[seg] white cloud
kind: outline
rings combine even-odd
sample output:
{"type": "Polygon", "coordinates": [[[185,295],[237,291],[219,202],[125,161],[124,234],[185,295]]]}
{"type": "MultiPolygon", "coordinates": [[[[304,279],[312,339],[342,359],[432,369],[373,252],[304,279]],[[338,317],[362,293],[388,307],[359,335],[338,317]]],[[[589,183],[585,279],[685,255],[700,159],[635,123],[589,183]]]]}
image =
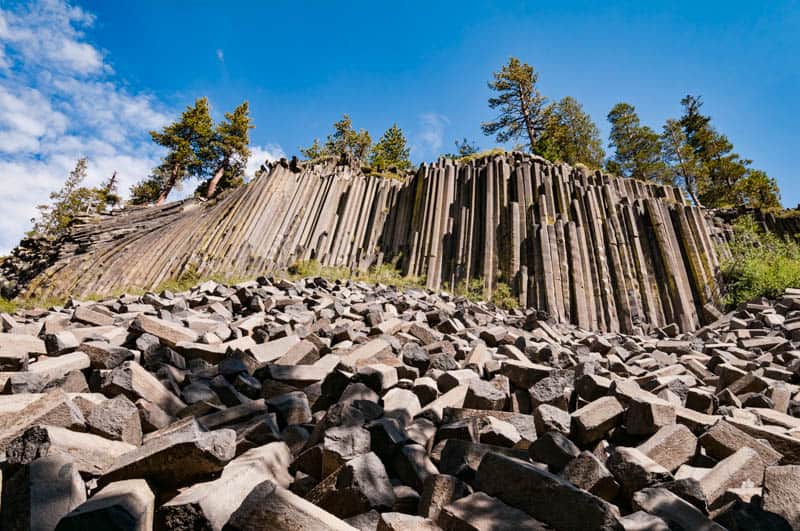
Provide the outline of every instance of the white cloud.
{"type": "Polygon", "coordinates": [[[280,146],[272,144],[265,146],[250,146],[251,154],[245,170],[245,175],[247,179],[251,179],[255,176],[255,172],[267,161],[273,161],[286,157],[286,155],[280,146]]]}
{"type": "Polygon", "coordinates": [[[420,129],[415,136],[412,146],[412,151],[415,156],[419,158],[429,158],[438,157],[441,153],[442,146],[445,127],[449,124],[449,120],[446,116],[436,113],[424,113],[419,118],[420,129]]]}
{"type": "Polygon", "coordinates": [[[93,24],[95,16],[61,0],[43,0],[0,10],[0,69],[10,69],[13,75],[0,76],[0,210],[0,255],[9,251],[30,227],[30,218],[36,214],[35,206],[47,201],[49,193],[59,188],[79,157],[89,157],[88,185],[96,185],[117,170],[120,191],[125,194],[133,183],[145,175],[157,163],[160,153],[150,140],[147,131],[162,126],[167,120],[167,113],[152,96],[126,91],[105,59],[105,54],[88,41],[83,31],[93,24]]]}
{"type": "MultiPolygon", "coordinates": [[[[30,219],[37,214],[35,206],[46,202],[50,193],[60,187],[80,157],[89,158],[87,184],[93,187],[117,172],[119,191],[124,197],[133,183],[146,176],[158,162],[164,152],[150,140],[148,130],[158,129],[179,113],[181,109],[168,109],[151,95],[127,89],[110,64],[106,53],[90,41],[85,32],[95,23],[94,15],[63,0],[39,0],[7,6],[0,0],[0,215],[0,256],[11,250],[30,227],[30,219]]],[[[285,156],[278,145],[251,146],[253,154],[247,167],[247,175],[251,178],[262,162],[285,156]]],[[[186,195],[195,187],[189,184],[169,196],[173,200],[186,195]]],[[[220,61],[225,61],[222,49],[216,52],[220,61]]]]}
{"type": "Polygon", "coordinates": [[[219,61],[224,63],[224,53],[222,49],[217,49],[216,51],[216,55],[219,61]]]}

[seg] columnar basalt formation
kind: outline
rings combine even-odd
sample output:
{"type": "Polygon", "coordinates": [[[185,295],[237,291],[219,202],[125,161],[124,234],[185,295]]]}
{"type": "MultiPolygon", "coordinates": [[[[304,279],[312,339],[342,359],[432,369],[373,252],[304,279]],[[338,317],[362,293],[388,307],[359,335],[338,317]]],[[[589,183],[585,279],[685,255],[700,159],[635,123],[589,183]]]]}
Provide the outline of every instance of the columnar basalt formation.
{"type": "Polygon", "coordinates": [[[720,259],[716,234],[702,209],[688,205],[679,189],[594,173],[514,152],[462,163],[444,159],[422,167],[405,181],[365,175],[357,168],[327,164],[288,165],[285,161],[272,165],[263,176],[215,201],[204,203],[189,200],[156,207],[123,210],[74,228],[52,265],[27,285],[25,294],[39,296],[105,294],[133,287],[148,288],[190,272],[201,276],[222,275],[249,277],[284,268],[298,260],[314,259],[325,265],[361,269],[392,260],[408,275],[424,276],[430,289],[452,288],[470,279],[482,279],[488,296],[500,281],[508,284],[523,306],[537,308],[559,322],[570,322],[588,329],[630,333],[642,322],[658,327],[675,322],[682,330],[692,330],[711,319],[717,298],[716,275],[720,259]]]}

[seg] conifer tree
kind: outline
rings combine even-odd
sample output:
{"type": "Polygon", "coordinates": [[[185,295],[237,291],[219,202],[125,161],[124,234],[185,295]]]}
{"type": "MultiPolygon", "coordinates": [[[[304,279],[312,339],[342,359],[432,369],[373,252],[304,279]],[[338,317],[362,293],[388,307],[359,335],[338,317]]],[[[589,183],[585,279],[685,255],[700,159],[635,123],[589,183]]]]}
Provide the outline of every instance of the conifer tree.
{"type": "Polygon", "coordinates": [[[698,182],[701,177],[701,169],[693,149],[689,144],[685,133],[679,120],[668,119],[664,126],[661,137],[662,155],[670,173],[672,182],[683,187],[696,205],[700,205],[698,190],[698,182]]]}
{"type": "MultiPolygon", "coordinates": [[[[478,145],[474,142],[469,141],[465,136],[461,141],[456,140],[454,143],[456,147],[456,152],[458,157],[466,157],[473,154],[477,153],[479,149],[478,145]]],[[[452,155],[451,158],[455,158],[452,155]]]]}
{"type": "Polygon", "coordinates": [[[493,80],[488,83],[489,88],[497,94],[488,99],[490,109],[500,109],[496,120],[480,124],[483,131],[487,136],[496,135],[497,142],[502,143],[521,138],[526,138],[529,148],[533,149],[544,126],[546,97],[542,96],[536,86],[538,75],[531,66],[514,57],[510,57],[509,62],[493,75],[493,80]]]}
{"type": "Polygon", "coordinates": [[[311,146],[305,148],[301,147],[299,149],[301,153],[306,159],[311,160],[316,160],[321,158],[325,156],[325,152],[324,147],[316,137],[311,146]]]}
{"type": "Polygon", "coordinates": [[[534,146],[533,152],[553,161],[561,161],[573,165],[581,163],[594,168],[602,167],[604,156],[599,130],[597,126],[575,98],[568,96],[559,101],[551,104],[545,108],[543,129],[534,146]]]}
{"type": "Polygon", "coordinates": [[[386,130],[381,138],[372,149],[371,164],[381,170],[392,166],[404,171],[411,167],[411,163],[409,159],[410,149],[407,145],[407,141],[403,132],[395,123],[393,126],[386,130]]]}
{"type": "Polygon", "coordinates": [[[119,198],[116,192],[116,173],[100,187],[94,188],[83,186],[88,170],[88,161],[86,157],[79,159],[60,190],[50,193],[50,203],[36,206],[39,213],[38,217],[31,220],[33,227],[28,233],[29,237],[36,236],[54,240],[66,234],[69,226],[76,217],[80,215],[104,212],[107,208],[119,202],[119,198]]]}
{"type": "Polygon", "coordinates": [[[174,187],[188,177],[202,178],[205,174],[212,153],[209,149],[213,132],[213,123],[209,113],[208,99],[204,97],[196,100],[195,104],[186,108],[179,120],[164,127],[161,132],[151,131],[153,141],[169,150],[159,167],[158,173],[159,179],[147,178],[150,182],[140,187],[140,191],[153,189],[155,184],[160,184],[159,194],[155,199],[156,204],[162,204],[174,187]]]}
{"type": "Polygon", "coordinates": [[[152,170],[150,175],[131,186],[129,203],[133,205],[143,205],[155,203],[161,194],[169,178],[169,170],[165,170],[161,165],[152,170]]]}
{"type": "Polygon", "coordinates": [[[634,107],[626,103],[619,103],[612,108],[607,117],[611,124],[610,143],[615,150],[613,156],[606,164],[606,169],[610,172],[620,176],[644,180],[662,181],[667,177],[665,165],[661,156],[662,149],[659,135],[649,127],[642,125],[634,107]]]}
{"type": "Polygon", "coordinates": [[[356,132],[352,126],[352,121],[348,115],[344,114],[342,119],[334,123],[334,132],[328,136],[323,146],[316,138],[311,146],[304,148],[300,148],[301,153],[309,160],[314,160],[325,157],[331,157],[339,159],[346,158],[358,163],[367,161],[372,147],[372,141],[368,131],[362,129],[356,132]]]}
{"type": "Polygon", "coordinates": [[[225,118],[215,128],[208,147],[209,154],[205,157],[209,159],[213,174],[211,178],[206,184],[205,190],[197,190],[207,198],[213,197],[218,191],[238,186],[243,183],[244,170],[251,152],[248,147],[249,143],[249,130],[253,128],[249,114],[249,105],[246,100],[231,113],[226,113],[225,118]]]}
{"type": "Polygon", "coordinates": [[[750,168],[751,160],[745,159],[733,150],[733,145],[725,135],[718,132],[711,124],[711,118],[701,112],[702,100],[699,96],[688,95],[681,100],[684,111],[679,121],[684,136],[687,149],[691,151],[696,165],[697,199],[705,206],[715,208],[725,207],[746,206],[761,208],[774,208],[780,206],[780,196],[777,183],[764,172],[750,168]]]}
{"type": "Polygon", "coordinates": [[[372,146],[371,138],[368,131],[362,129],[357,132],[353,129],[351,120],[348,114],[344,114],[342,120],[334,123],[334,130],[333,134],[329,135],[325,144],[325,150],[327,154],[339,157],[344,155],[349,156],[356,161],[362,161],[366,160],[372,146]]]}

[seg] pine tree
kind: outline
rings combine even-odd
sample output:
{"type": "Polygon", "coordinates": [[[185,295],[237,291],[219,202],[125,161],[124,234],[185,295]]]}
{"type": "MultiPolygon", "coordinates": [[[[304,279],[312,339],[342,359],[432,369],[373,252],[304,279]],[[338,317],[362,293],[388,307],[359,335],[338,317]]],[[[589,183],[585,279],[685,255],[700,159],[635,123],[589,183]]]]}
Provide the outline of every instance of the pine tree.
{"type": "Polygon", "coordinates": [[[395,123],[393,126],[386,130],[381,138],[374,147],[372,151],[371,164],[381,170],[391,167],[395,167],[402,172],[412,167],[409,158],[410,150],[407,146],[407,142],[403,131],[395,123]]]}
{"type": "Polygon", "coordinates": [[[584,112],[580,103],[574,98],[568,96],[546,107],[544,113],[544,127],[534,146],[533,152],[553,161],[561,161],[573,165],[581,163],[594,168],[602,167],[604,156],[599,130],[589,115],[584,112]]]}
{"type": "Polygon", "coordinates": [[[315,138],[311,146],[304,148],[300,147],[299,149],[301,153],[306,159],[311,160],[317,160],[325,156],[326,156],[324,148],[322,144],[315,138]]]}
{"type": "Polygon", "coordinates": [[[78,160],[75,167],[70,173],[61,189],[50,194],[50,203],[36,206],[40,216],[31,220],[33,227],[28,233],[29,238],[36,236],[54,240],[66,234],[69,226],[77,216],[104,212],[107,208],[119,202],[119,198],[116,194],[116,173],[105,183],[101,187],[95,188],[83,186],[88,172],[88,161],[85,157],[78,160]]]}
{"type": "Polygon", "coordinates": [[[98,200],[97,208],[98,212],[104,212],[108,207],[112,208],[121,203],[121,198],[119,195],[117,185],[117,173],[115,170],[111,177],[97,188],[97,192],[96,192],[98,200]]]}
{"type": "Polygon", "coordinates": [[[170,170],[166,169],[162,165],[153,169],[148,177],[143,179],[131,186],[129,203],[133,205],[143,205],[155,203],[157,201],[170,177],[170,170]]]}
{"type": "Polygon", "coordinates": [[[354,160],[360,162],[366,160],[372,146],[371,138],[368,131],[362,129],[357,132],[352,128],[352,121],[346,113],[341,120],[334,123],[334,133],[328,136],[325,145],[325,150],[327,154],[338,157],[349,156],[354,160]]]}
{"type": "MultiPolygon", "coordinates": [[[[475,142],[471,142],[465,137],[460,141],[456,140],[454,143],[456,147],[457,157],[466,157],[473,154],[479,152],[479,147],[475,142]]],[[[455,158],[455,156],[450,156],[450,158],[455,158]]]]}
{"type": "Polygon", "coordinates": [[[615,150],[613,158],[607,161],[606,170],[620,176],[644,180],[664,181],[668,177],[665,165],[661,157],[661,145],[659,135],[650,128],[641,124],[634,107],[626,103],[619,103],[612,108],[607,117],[611,124],[610,139],[610,144],[615,150]]]}
{"type": "Polygon", "coordinates": [[[701,178],[702,169],[699,164],[694,152],[679,121],[672,119],[668,119],[665,125],[661,136],[662,154],[663,159],[667,166],[671,181],[681,186],[689,194],[694,204],[700,205],[698,190],[698,182],[701,178]]]}
{"type": "Polygon", "coordinates": [[[210,148],[213,131],[213,122],[210,116],[207,97],[196,99],[194,106],[187,107],[178,121],[164,127],[161,132],[151,131],[151,138],[159,145],[165,147],[168,151],[159,167],[159,179],[154,180],[149,178],[150,183],[140,183],[143,189],[151,189],[155,183],[160,184],[161,188],[155,201],[157,205],[163,203],[172,189],[187,177],[203,178],[208,170],[209,161],[213,154],[210,148]]]}
{"type": "Polygon", "coordinates": [[[493,79],[487,86],[498,95],[489,98],[488,102],[491,109],[499,109],[499,114],[494,121],[481,123],[481,127],[486,136],[496,135],[497,142],[502,143],[527,136],[527,141],[531,151],[536,143],[539,135],[544,127],[544,111],[546,100],[540,93],[536,86],[538,75],[531,66],[514,57],[510,57],[508,64],[504,65],[499,72],[493,74],[493,79]]]}
{"type": "Polygon", "coordinates": [[[226,113],[225,118],[214,128],[209,147],[209,160],[214,172],[212,178],[197,190],[207,198],[211,198],[219,191],[241,185],[244,181],[243,176],[247,161],[251,153],[248,147],[249,143],[249,130],[253,128],[249,114],[249,105],[246,100],[231,113],[226,113]]]}
{"type": "Polygon", "coordinates": [[[306,148],[300,148],[300,152],[309,160],[315,160],[325,157],[332,157],[338,159],[346,158],[358,163],[366,161],[372,148],[372,142],[368,131],[362,129],[357,132],[353,129],[350,117],[346,113],[341,120],[334,123],[334,132],[328,136],[323,146],[316,138],[312,145],[306,148]]]}
{"type": "Polygon", "coordinates": [[[777,209],[781,208],[779,188],[776,181],[768,176],[765,171],[759,170],[749,169],[746,175],[737,182],[734,189],[734,195],[736,199],[736,204],[751,208],[768,209],[777,209]]]}

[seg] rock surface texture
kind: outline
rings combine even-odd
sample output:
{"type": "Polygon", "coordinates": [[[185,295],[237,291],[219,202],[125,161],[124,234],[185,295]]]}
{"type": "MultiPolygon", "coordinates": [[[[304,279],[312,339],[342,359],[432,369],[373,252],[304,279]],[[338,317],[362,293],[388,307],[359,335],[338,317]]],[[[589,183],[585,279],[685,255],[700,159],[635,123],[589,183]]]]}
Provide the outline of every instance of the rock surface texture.
{"type": "Polygon", "coordinates": [[[0,269],[8,290],[41,297],[115,293],[133,287],[151,289],[164,281],[188,275],[252,278],[267,271],[283,269],[296,261],[314,259],[325,265],[361,269],[393,260],[404,274],[425,278],[430,290],[477,280],[490,295],[500,281],[507,283],[522,307],[534,307],[557,321],[587,329],[634,334],[644,322],[657,327],[674,324],[686,332],[715,320],[717,253],[715,242],[720,238],[702,209],[687,205],[680,189],[589,172],[517,152],[461,162],[444,159],[421,168],[405,181],[366,175],[348,166],[275,163],[255,181],[208,203],[188,200],[155,207],[125,209],[75,227],[61,245],[40,257],[23,245],[0,269]]]}
{"type": "Polygon", "coordinates": [[[121,296],[95,302],[70,301],[64,306],[1,315],[0,354],[9,361],[0,374],[0,440],[2,487],[0,514],[3,529],[240,530],[402,529],[459,530],[799,529],[800,519],[800,322],[800,290],[790,290],[778,301],[755,300],[690,334],[669,325],[652,329],[649,335],[586,331],[530,310],[509,312],[444,294],[314,278],[291,281],[262,277],[230,287],[208,281],[186,292],[121,296]]]}

